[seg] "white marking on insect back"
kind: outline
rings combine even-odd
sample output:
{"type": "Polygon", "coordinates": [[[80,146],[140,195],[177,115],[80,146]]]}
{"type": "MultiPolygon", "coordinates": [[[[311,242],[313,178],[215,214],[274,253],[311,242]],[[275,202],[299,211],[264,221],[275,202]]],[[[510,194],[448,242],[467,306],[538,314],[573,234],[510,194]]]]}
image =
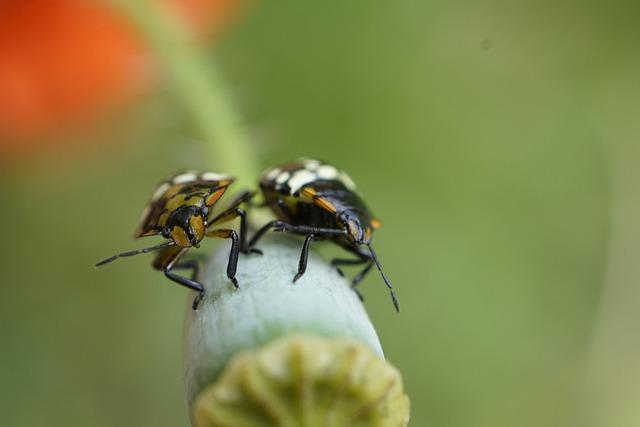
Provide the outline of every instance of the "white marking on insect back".
{"type": "Polygon", "coordinates": [[[230,176],[213,172],[205,172],[199,177],[203,180],[208,181],[217,181],[226,180],[230,179],[230,176]]]}
{"type": "Polygon", "coordinates": [[[317,175],[305,169],[297,170],[290,179],[288,183],[292,195],[298,191],[304,186],[309,183],[317,180],[317,175]]]}
{"type": "Polygon", "coordinates": [[[280,168],[273,168],[264,174],[264,177],[268,180],[273,180],[282,172],[280,168]]]}
{"type": "Polygon", "coordinates": [[[282,184],[286,182],[290,177],[290,173],[285,171],[285,172],[280,173],[276,178],[275,181],[277,184],[282,184]]]}
{"type": "Polygon", "coordinates": [[[197,175],[194,173],[184,173],[174,177],[172,181],[174,185],[175,184],[181,184],[193,181],[197,179],[197,175]]]}
{"type": "Polygon", "coordinates": [[[155,201],[161,198],[171,186],[172,185],[166,182],[163,182],[156,190],[153,195],[152,197],[152,201],[155,201]]]}
{"type": "Polygon", "coordinates": [[[313,159],[303,159],[303,162],[304,166],[307,170],[314,171],[318,169],[321,165],[321,162],[317,160],[313,159]]]}
{"type": "Polygon", "coordinates": [[[338,178],[349,190],[354,191],[356,190],[356,185],[349,175],[344,172],[340,172],[338,178]]]}
{"type": "Polygon", "coordinates": [[[338,170],[334,167],[330,165],[322,165],[316,172],[319,177],[323,179],[334,179],[338,178],[338,170]]]}

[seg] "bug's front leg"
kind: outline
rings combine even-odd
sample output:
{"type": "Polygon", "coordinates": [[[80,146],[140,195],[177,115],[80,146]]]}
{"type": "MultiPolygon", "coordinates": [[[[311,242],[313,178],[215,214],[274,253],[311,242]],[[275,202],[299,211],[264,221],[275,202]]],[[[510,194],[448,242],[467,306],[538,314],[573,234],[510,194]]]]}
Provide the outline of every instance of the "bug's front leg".
{"type": "Polygon", "coordinates": [[[373,266],[373,261],[369,253],[359,248],[347,247],[346,249],[358,256],[358,259],[345,259],[337,258],[332,260],[331,263],[337,270],[340,275],[345,276],[340,266],[345,265],[357,265],[368,264],[351,280],[351,287],[360,300],[364,302],[364,297],[357,287],[357,286],[364,278],[373,266]]]}
{"type": "Polygon", "coordinates": [[[355,265],[360,265],[365,263],[369,260],[365,259],[343,259],[337,258],[331,260],[331,265],[336,268],[337,271],[340,276],[344,277],[344,273],[340,267],[341,266],[346,265],[350,266],[355,265]]]}
{"type": "Polygon", "coordinates": [[[237,266],[240,249],[240,240],[238,235],[235,230],[229,229],[217,229],[206,232],[206,237],[213,237],[231,239],[232,243],[227,268],[227,276],[236,288],[240,288],[236,277],[237,266]]]}
{"type": "Polygon", "coordinates": [[[240,252],[247,253],[253,252],[262,254],[259,250],[249,249],[246,243],[247,227],[247,215],[245,210],[239,207],[240,204],[249,202],[255,194],[252,192],[246,191],[242,193],[231,203],[229,207],[209,221],[209,226],[210,226],[232,220],[238,217],[240,218],[240,229],[239,233],[240,243],[240,252]]]}
{"type": "Polygon", "coordinates": [[[364,297],[357,287],[358,283],[361,281],[371,268],[373,265],[372,261],[367,259],[333,259],[331,262],[332,266],[334,266],[339,274],[344,277],[344,273],[340,267],[342,265],[360,265],[365,263],[369,264],[361,272],[352,279],[351,286],[352,289],[356,294],[360,301],[364,302],[364,297]]]}

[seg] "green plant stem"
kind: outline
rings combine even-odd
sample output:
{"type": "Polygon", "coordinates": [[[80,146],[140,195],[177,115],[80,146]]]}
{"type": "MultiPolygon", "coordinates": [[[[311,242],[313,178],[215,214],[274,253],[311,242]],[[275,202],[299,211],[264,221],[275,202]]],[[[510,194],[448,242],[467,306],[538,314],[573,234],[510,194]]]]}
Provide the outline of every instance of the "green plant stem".
{"type": "Polygon", "coordinates": [[[257,162],[241,120],[232,106],[227,89],[214,62],[205,56],[205,52],[191,40],[183,24],[159,3],[146,0],[113,0],[117,6],[133,20],[161,61],[165,71],[170,79],[175,96],[179,99],[195,124],[199,128],[211,150],[212,161],[220,172],[228,172],[237,177],[242,184],[247,185],[255,182],[259,172],[257,162]]]}

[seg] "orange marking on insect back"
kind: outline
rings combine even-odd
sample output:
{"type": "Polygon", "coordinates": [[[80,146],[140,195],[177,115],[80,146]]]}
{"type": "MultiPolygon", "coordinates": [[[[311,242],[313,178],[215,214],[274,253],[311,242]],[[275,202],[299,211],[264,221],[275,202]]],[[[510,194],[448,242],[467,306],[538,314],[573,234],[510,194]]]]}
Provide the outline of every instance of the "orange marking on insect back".
{"type": "Polygon", "coordinates": [[[314,199],[314,203],[318,206],[332,213],[334,213],[337,211],[336,207],[332,203],[325,199],[320,197],[315,197],[314,199]]]}
{"type": "Polygon", "coordinates": [[[207,199],[205,204],[209,207],[213,206],[216,202],[220,199],[227,189],[227,186],[225,186],[221,188],[212,193],[207,199]]]}
{"type": "Polygon", "coordinates": [[[308,201],[313,201],[314,197],[316,197],[317,194],[315,190],[311,187],[306,187],[305,189],[304,187],[300,193],[300,197],[304,199],[308,199],[308,201]]]}
{"type": "Polygon", "coordinates": [[[372,219],[370,222],[371,227],[374,229],[378,229],[380,228],[382,224],[381,223],[378,219],[372,219]]]}

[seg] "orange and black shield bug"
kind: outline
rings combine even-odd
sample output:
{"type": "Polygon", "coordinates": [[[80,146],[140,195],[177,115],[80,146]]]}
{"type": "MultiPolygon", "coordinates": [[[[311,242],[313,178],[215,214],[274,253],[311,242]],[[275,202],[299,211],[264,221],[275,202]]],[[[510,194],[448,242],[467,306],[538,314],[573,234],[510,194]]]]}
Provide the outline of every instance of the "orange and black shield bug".
{"type": "Polygon", "coordinates": [[[190,248],[199,246],[204,237],[214,237],[231,239],[232,244],[227,269],[227,276],[237,289],[238,283],[235,277],[239,253],[245,250],[246,220],[246,213],[240,206],[251,198],[253,193],[243,192],[218,214],[212,217],[213,208],[234,181],[232,177],[211,172],[201,172],[187,171],[170,176],[158,185],[139,222],[134,238],[159,235],[169,240],[154,246],[117,254],[96,263],[96,267],[110,263],[119,258],[155,251],[159,251],[153,262],[154,268],[162,270],[167,277],[177,283],[198,292],[192,307],[196,309],[204,294],[204,286],[195,280],[198,272],[199,264],[196,260],[179,261],[190,248]],[[212,229],[216,225],[231,220],[240,217],[240,233],[228,228],[212,229]],[[193,271],[190,279],[174,273],[173,269],[185,269],[193,271]]]}
{"type": "Polygon", "coordinates": [[[329,164],[313,159],[302,159],[268,169],[264,172],[260,181],[260,188],[265,200],[265,204],[273,211],[277,219],[268,223],[258,230],[249,243],[248,248],[253,247],[268,230],[293,233],[305,236],[296,276],[294,282],[300,278],[306,270],[309,247],[313,240],[331,240],[357,256],[357,259],[333,259],[332,263],[342,275],[341,265],[365,265],[362,271],[352,279],[352,288],[362,300],[362,296],[356,287],[375,264],[389,290],[395,308],[399,311],[399,304],[391,284],[384,272],[371,245],[373,231],[381,226],[380,221],[374,217],[356,191],[356,187],[352,179],[344,172],[329,164]]]}

